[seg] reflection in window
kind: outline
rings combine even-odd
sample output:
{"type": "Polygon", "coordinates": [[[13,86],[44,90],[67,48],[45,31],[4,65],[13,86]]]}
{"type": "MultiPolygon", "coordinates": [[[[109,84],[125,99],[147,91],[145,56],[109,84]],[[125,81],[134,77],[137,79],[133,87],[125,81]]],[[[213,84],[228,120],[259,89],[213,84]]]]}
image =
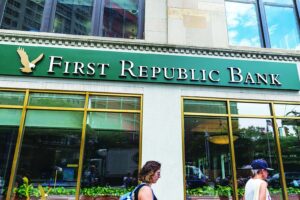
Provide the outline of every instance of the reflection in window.
{"type": "Polygon", "coordinates": [[[129,0],[125,1],[119,0],[105,0],[104,17],[103,37],[104,36],[112,37],[127,38],[137,38],[138,30],[138,16],[139,12],[138,5],[139,0],[129,0]]]}
{"type": "Polygon", "coordinates": [[[260,34],[258,20],[256,10],[256,3],[247,3],[229,2],[229,1],[225,3],[226,7],[227,23],[229,42],[230,45],[248,46],[257,47],[261,47],[262,45],[260,39],[260,34]]]}
{"type": "Polygon", "coordinates": [[[85,97],[84,95],[57,94],[41,93],[31,93],[29,97],[28,104],[30,106],[36,106],[55,107],[67,107],[78,108],[82,108],[84,107],[85,97]]]}
{"type": "Polygon", "coordinates": [[[296,15],[293,8],[289,7],[270,6],[266,5],[265,8],[266,15],[271,46],[272,48],[295,49],[300,49],[299,31],[299,27],[298,27],[296,15]]]}
{"type": "Polygon", "coordinates": [[[271,115],[270,110],[270,105],[268,104],[258,103],[254,103],[236,102],[230,102],[231,115],[232,114],[249,115],[271,115]]]}
{"type": "Polygon", "coordinates": [[[189,100],[185,100],[184,103],[184,112],[194,112],[209,113],[227,114],[226,102],[222,101],[209,101],[189,100]]]}
{"type": "MultiPolygon", "coordinates": [[[[275,170],[269,173],[270,177],[273,175],[279,176],[278,164],[276,152],[273,150],[276,149],[274,137],[274,131],[271,119],[264,119],[242,118],[233,118],[232,120],[233,134],[238,137],[234,144],[235,152],[237,176],[238,182],[238,186],[239,190],[243,190],[246,183],[251,176],[249,166],[252,160],[257,159],[263,159],[267,161],[270,167],[275,170]]],[[[281,186],[273,181],[269,181],[269,189],[271,193],[271,197],[281,192],[281,186]]]]}
{"type": "Polygon", "coordinates": [[[0,105],[23,105],[25,93],[21,92],[6,92],[0,91],[0,105]]]}
{"type": "Polygon", "coordinates": [[[10,0],[0,4],[0,28],[15,30],[50,32],[79,35],[89,35],[113,37],[124,38],[137,38],[142,39],[144,35],[144,0],[84,0],[24,0],[20,1],[14,0],[10,0]]]}
{"type": "Polygon", "coordinates": [[[257,47],[262,46],[270,48],[299,49],[300,47],[298,16],[296,6],[292,0],[261,0],[257,1],[253,0],[227,0],[225,6],[226,4],[227,23],[229,39],[229,44],[243,46],[252,46],[257,47]],[[261,25],[261,29],[257,28],[261,25]]]}
{"type": "MultiPolygon", "coordinates": [[[[96,112],[90,112],[88,115],[84,157],[83,168],[81,183],[81,193],[83,194],[88,190],[98,187],[111,186],[121,188],[119,187],[124,187],[128,188],[137,185],[137,180],[139,159],[140,121],[140,115],[131,113],[118,113],[96,112]]],[[[96,192],[93,196],[102,195],[96,192]]]]}
{"type": "Polygon", "coordinates": [[[293,5],[293,0],[263,0],[264,2],[273,3],[281,4],[286,5],[293,5]]]}
{"type": "Polygon", "coordinates": [[[21,114],[22,110],[10,109],[0,109],[0,164],[0,199],[5,199],[5,197],[6,191],[8,187],[11,170],[16,142],[21,114]]]}
{"type": "Polygon", "coordinates": [[[137,97],[127,97],[107,96],[90,96],[89,101],[90,102],[89,105],[90,108],[103,109],[114,109],[133,110],[139,110],[140,108],[140,99],[137,97]]]}
{"type": "Polygon", "coordinates": [[[196,193],[196,195],[203,196],[231,196],[231,180],[232,176],[230,168],[231,164],[228,144],[229,142],[228,135],[227,118],[193,117],[185,117],[184,121],[185,155],[186,186],[188,195],[195,195],[194,191],[205,191],[202,193],[196,193]]]}
{"type": "MultiPolygon", "coordinates": [[[[32,0],[26,0],[18,1],[12,0],[14,1],[7,1],[3,16],[3,19],[0,27],[4,29],[24,30],[25,31],[39,31],[41,26],[42,20],[43,10],[45,2],[45,0],[38,0],[40,1],[32,0]]],[[[2,16],[2,13],[0,13],[0,16],[2,16]]]]}
{"type": "MultiPolygon", "coordinates": [[[[288,195],[295,194],[295,190],[293,190],[293,188],[295,189],[300,187],[300,120],[298,119],[278,119],[277,122],[280,138],[280,142],[281,146],[283,163],[285,172],[285,175],[287,187],[289,187],[288,191],[288,195]]],[[[278,181],[277,179],[278,183],[279,185],[279,179],[278,181]]]]}
{"type": "Polygon", "coordinates": [[[53,32],[58,33],[62,33],[80,35],[90,35],[91,33],[91,23],[93,7],[93,2],[92,0],[86,1],[73,1],[75,0],[70,1],[70,0],[66,1],[58,0],[56,7],[56,12],[54,20],[53,32]]]}
{"type": "MultiPolygon", "coordinates": [[[[67,194],[71,195],[75,195],[75,190],[78,172],[79,150],[80,146],[83,112],[60,111],[28,110],[25,125],[24,134],[16,176],[14,186],[21,188],[22,184],[23,184],[22,177],[27,177],[30,183],[35,187],[39,184],[53,188],[52,191],[55,194],[63,195],[67,194]],[[66,193],[60,193],[56,190],[64,190],[66,193]]],[[[32,190],[32,196],[37,189],[36,190],[32,190]]]]}
{"type": "Polygon", "coordinates": [[[275,104],[274,106],[275,110],[275,114],[278,116],[282,116],[295,117],[300,117],[300,105],[284,104],[275,104]]]}

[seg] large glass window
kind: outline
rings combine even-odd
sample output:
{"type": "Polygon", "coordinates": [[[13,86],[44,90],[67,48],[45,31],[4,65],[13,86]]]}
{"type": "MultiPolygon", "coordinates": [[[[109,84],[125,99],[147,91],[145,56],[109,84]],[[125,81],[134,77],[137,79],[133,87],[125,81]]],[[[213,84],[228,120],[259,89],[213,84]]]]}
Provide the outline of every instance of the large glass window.
{"type": "Polygon", "coordinates": [[[6,193],[8,187],[10,176],[13,159],[14,152],[16,144],[16,140],[18,135],[19,123],[20,123],[21,115],[22,110],[14,109],[0,109],[0,164],[0,199],[5,199],[6,193]]]}
{"type": "Polygon", "coordinates": [[[56,93],[33,91],[29,91],[27,96],[25,91],[16,92],[8,91],[0,91],[0,199],[4,199],[7,195],[14,199],[44,199],[48,196],[52,199],[62,198],[75,199],[75,194],[80,194],[80,199],[105,196],[119,196],[129,191],[137,182],[138,168],[140,160],[140,115],[141,103],[140,96],[134,95],[126,95],[122,96],[79,93],[56,93]],[[27,102],[27,107],[24,107],[24,102],[27,102]]]}
{"type": "Polygon", "coordinates": [[[227,28],[228,26],[229,44],[232,45],[260,47],[291,49],[299,49],[300,47],[299,20],[296,6],[294,2],[298,1],[286,0],[226,0],[227,28]]]}
{"type": "Polygon", "coordinates": [[[103,190],[111,187],[115,188],[114,192],[117,194],[127,188],[129,189],[137,184],[138,176],[139,154],[140,128],[140,113],[123,113],[119,111],[129,109],[138,111],[140,104],[140,100],[135,97],[120,97],[98,96],[92,96],[90,100],[90,107],[103,108],[110,110],[117,110],[120,112],[89,112],[87,118],[87,126],[83,167],[81,183],[81,189],[82,199],[86,196],[91,196],[95,197],[100,196],[103,190]],[[94,190],[93,194],[88,193],[94,190]]]}
{"type": "Polygon", "coordinates": [[[228,100],[208,100],[201,98],[184,98],[183,104],[184,108],[184,142],[185,164],[185,173],[186,195],[192,199],[231,198],[234,190],[239,199],[243,198],[245,185],[252,175],[250,163],[255,159],[263,159],[267,161],[270,168],[273,168],[266,180],[272,199],[287,199],[286,194],[288,194],[288,198],[292,199],[296,198],[300,191],[300,150],[300,119],[299,104],[295,103],[291,104],[284,103],[280,103],[228,100]],[[232,155],[230,149],[234,149],[235,155],[232,155]],[[277,124],[278,130],[274,129],[274,124],[277,124]],[[282,183],[284,176],[286,184],[282,183]],[[232,147],[229,139],[232,138],[232,147]]]}
{"type": "MultiPolygon", "coordinates": [[[[300,118],[299,105],[285,104],[275,104],[275,112],[277,115],[281,115],[281,119],[277,119],[277,123],[282,153],[282,157],[284,168],[284,172],[286,183],[288,190],[287,189],[288,194],[291,199],[299,194],[300,188],[300,118]],[[283,116],[287,116],[289,118],[283,118],[283,116]]],[[[276,174],[272,177],[272,181],[276,184],[281,183],[276,174]]]]}
{"type": "Polygon", "coordinates": [[[52,193],[59,195],[65,195],[67,194],[75,196],[75,192],[78,170],[79,154],[82,128],[83,112],[64,111],[29,110],[26,115],[26,119],[23,138],[18,167],[16,173],[16,178],[14,186],[18,188],[17,193],[20,192],[24,184],[25,184],[23,178],[25,177],[29,180],[29,184],[32,184],[33,188],[30,195],[32,196],[36,195],[38,185],[53,188],[52,193]],[[60,193],[55,190],[62,190],[67,191],[64,193],[60,193]]]}
{"type": "MultiPolygon", "coordinates": [[[[9,109],[4,108],[0,108],[0,199],[5,199],[10,177],[11,170],[18,132],[21,118],[22,110],[18,109],[9,108],[9,109]]],[[[24,99],[24,93],[18,92],[0,91],[0,105],[11,106],[18,106],[23,105],[24,99]]]]}
{"type": "MultiPolygon", "coordinates": [[[[275,169],[269,173],[269,176],[275,175],[280,180],[278,165],[278,161],[275,149],[276,149],[274,136],[274,132],[271,119],[264,119],[242,118],[232,118],[233,130],[233,134],[238,138],[234,144],[236,155],[235,153],[236,171],[237,171],[238,189],[243,192],[246,182],[250,179],[251,175],[249,168],[251,161],[255,159],[259,159],[264,158],[268,163],[270,168],[275,169]]],[[[269,180],[269,185],[268,187],[272,196],[275,198],[281,191],[281,186],[279,182],[275,183],[269,180]]]]}
{"type": "MultiPolygon", "coordinates": [[[[209,199],[215,196],[229,197],[232,196],[232,182],[231,159],[229,151],[229,135],[228,122],[227,118],[223,117],[188,116],[186,113],[184,120],[185,162],[185,181],[187,195],[192,196],[198,196],[209,199]]],[[[198,112],[209,113],[226,113],[226,102],[216,101],[208,101],[186,100],[184,103],[184,111],[188,113],[192,112],[194,114],[198,112]]]]}
{"type": "Polygon", "coordinates": [[[144,0],[130,0],[126,1],[120,0],[88,0],[84,1],[80,0],[26,0],[22,1],[16,0],[5,0],[0,3],[0,27],[4,29],[31,31],[37,31],[69,34],[82,35],[89,35],[124,38],[137,38],[142,39],[144,34],[144,0]]]}

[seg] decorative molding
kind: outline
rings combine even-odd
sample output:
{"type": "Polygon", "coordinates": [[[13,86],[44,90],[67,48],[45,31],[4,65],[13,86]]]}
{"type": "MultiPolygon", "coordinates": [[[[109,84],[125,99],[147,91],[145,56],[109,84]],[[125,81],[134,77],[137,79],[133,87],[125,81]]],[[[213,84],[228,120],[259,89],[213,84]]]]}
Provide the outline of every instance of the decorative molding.
{"type": "Polygon", "coordinates": [[[16,31],[0,30],[0,42],[33,44],[69,47],[82,47],[120,50],[145,52],[178,54],[212,56],[234,58],[265,60],[296,62],[300,62],[300,52],[295,50],[279,50],[275,49],[234,47],[230,48],[213,48],[189,46],[166,44],[161,44],[147,43],[143,40],[137,40],[121,39],[85,36],[70,35],[47,33],[37,33],[16,31]]]}

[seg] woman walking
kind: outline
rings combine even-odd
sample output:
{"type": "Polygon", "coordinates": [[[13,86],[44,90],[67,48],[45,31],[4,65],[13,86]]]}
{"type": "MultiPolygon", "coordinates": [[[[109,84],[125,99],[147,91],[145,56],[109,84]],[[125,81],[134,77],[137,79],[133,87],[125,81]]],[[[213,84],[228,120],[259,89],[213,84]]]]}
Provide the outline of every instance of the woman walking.
{"type": "Polygon", "coordinates": [[[245,192],[244,199],[247,200],[271,200],[271,198],[267,187],[268,183],[264,180],[266,180],[268,176],[268,170],[274,170],[270,168],[268,168],[268,165],[266,161],[262,159],[255,159],[257,160],[253,160],[251,164],[253,176],[247,182],[245,188],[245,192]]]}
{"type": "Polygon", "coordinates": [[[134,193],[135,200],[157,200],[156,196],[155,196],[151,187],[151,186],[157,182],[160,177],[160,173],[161,165],[159,162],[155,161],[149,161],[145,163],[145,164],[142,168],[139,175],[139,179],[142,183],[142,186],[137,189],[134,193]]]}

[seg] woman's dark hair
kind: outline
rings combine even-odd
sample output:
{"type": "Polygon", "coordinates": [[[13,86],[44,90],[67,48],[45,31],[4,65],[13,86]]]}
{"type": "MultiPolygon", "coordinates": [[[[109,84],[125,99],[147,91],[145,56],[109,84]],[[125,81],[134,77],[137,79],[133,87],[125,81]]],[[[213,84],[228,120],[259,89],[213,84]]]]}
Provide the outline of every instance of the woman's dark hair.
{"type": "Polygon", "coordinates": [[[150,183],[153,175],[155,174],[155,172],[161,168],[161,164],[159,162],[155,161],[147,161],[143,167],[142,168],[139,174],[139,180],[146,183],[150,183]]]}

